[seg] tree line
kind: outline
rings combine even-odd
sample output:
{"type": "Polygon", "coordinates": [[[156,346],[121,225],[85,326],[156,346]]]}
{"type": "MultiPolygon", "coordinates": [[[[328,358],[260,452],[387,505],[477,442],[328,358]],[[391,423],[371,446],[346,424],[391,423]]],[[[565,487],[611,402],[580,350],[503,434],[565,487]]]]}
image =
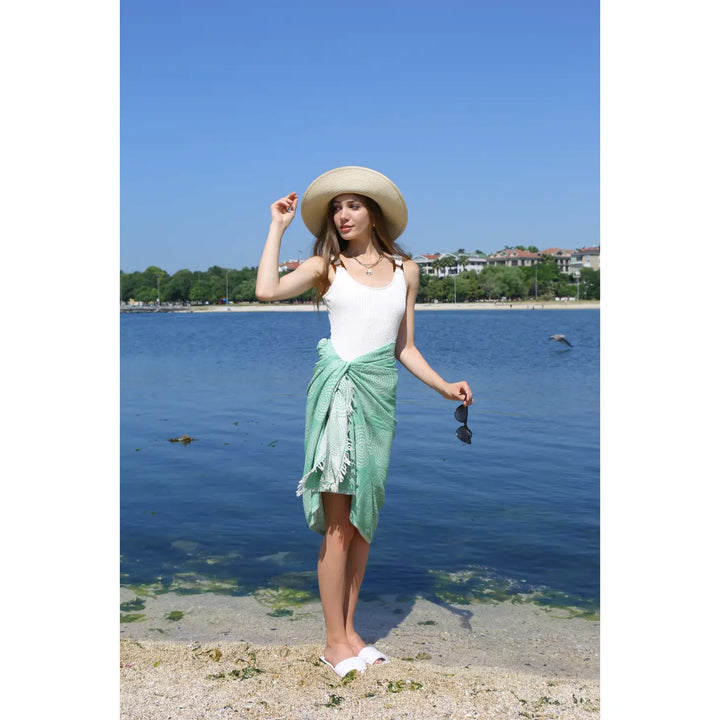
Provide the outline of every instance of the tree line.
{"type": "MultiPolygon", "coordinates": [[[[417,302],[473,302],[497,300],[503,298],[510,300],[549,300],[555,297],[576,297],[582,300],[600,300],[600,272],[585,268],[581,270],[579,281],[561,272],[553,259],[547,256],[538,265],[521,267],[487,266],[479,273],[464,271],[454,276],[438,277],[422,274],[417,302]]],[[[255,287],[257,268],[230,269],[214,266],[205,271],[180,270],[171,275],[157,266],[149,266],[146,270],[120,274],[120,293],[123,304],[131,300],[143,303],[201,304],[229,302],[256,302],[255,287]]],[[[312,302],[313,290],[294,300],[312,302]]]]}

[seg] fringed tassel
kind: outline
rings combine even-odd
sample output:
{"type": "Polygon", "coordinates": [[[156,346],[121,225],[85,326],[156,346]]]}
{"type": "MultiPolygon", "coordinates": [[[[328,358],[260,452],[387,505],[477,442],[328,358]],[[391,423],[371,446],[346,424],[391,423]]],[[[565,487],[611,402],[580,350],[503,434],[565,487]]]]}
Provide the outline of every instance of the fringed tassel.
{"type": "MultiPolygon", "coordinates": [[[[346,383],[346,392],[345,399],[346,403],[345,414],[345,421],[347,424],[347,431],[345,448],[339,470],[339,477],[333,485],[336,491],[343,480],[349,468],[352,464],[352,454],[353,446],[350,434],[351,420],[354,409],[354,394],[355,388],[352,382],[348,379],[346,383]]],[[[296,496],[301,497],[307,489],[307,482],[309,477],[317,472],[324,472],[325,468],[327,452],[327,446],[323,450],[323,456],[313,468],[300,479],[296,491],[296,496]]],[[[322,441],[326,442],[326,435],[323,434],[322,441]]]]}
{"type": "Polygon", "coordinates": [[[318,471],[322,472],[324,470],[325,460],[323,457],[317,464],[314,468],[302,477],[298,484],[296,491],[296,496],[301,497],[305,491],[307,482],[309,476],[318,471]]]}
{"type": "Polygon", "coordinates": [[[351,459],[352,447],[352,443],[351,439],[348,434],[345,452],[344,454],[340,472],[340,482],[344,479],[348,468],[350,467],[352,463],[351,459]]]}
{"type": "Polygon", "coordinates": [[[354,392],[355,388],[353,382],[348,379],[348,389],[346,397],[346,417],[347,427],[346,444],[340,471],[340,483],[345,477],[346,473],[352,462],[352,456],[353,444],[350,434],[351,420],[354,410],[354,392]]]}

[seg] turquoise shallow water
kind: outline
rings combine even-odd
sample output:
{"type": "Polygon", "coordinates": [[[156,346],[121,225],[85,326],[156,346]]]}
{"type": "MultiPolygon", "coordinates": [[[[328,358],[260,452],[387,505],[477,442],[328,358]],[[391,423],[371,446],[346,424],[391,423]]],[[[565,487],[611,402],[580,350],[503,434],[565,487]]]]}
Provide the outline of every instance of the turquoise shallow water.
{"type": "MultiPolygon", "coordinates": [[[[599,314],[598,310],[426,311],[416,313],[417,343],[432,366],[447,379],[468,379],[476,396],[468,423],[474,434],[471,447],[455,438],[454,404],[441,398],[400,367],[396,432],[384,504],[363,589],[366,595],[395,592],[461,600],[484,594],[497,595],[534,592],[547,599],[594,606],[599,602],[599,314]],[[552,333],[564,333],[573,343],[572,349],[547,340],[552,333]]],[[[310,378],[318,339],[329,334],[326,314],[284,312],[121,315],[121,568],[123,584],[151,584],[188,590],[205,587],[243,594],[268,583],[312,587],[320,537],[307,529],[295,487],[302,472],[305,389],[310,378]],[[195,439],[188,446],[167,441],[183,434],[195,439]]]]}

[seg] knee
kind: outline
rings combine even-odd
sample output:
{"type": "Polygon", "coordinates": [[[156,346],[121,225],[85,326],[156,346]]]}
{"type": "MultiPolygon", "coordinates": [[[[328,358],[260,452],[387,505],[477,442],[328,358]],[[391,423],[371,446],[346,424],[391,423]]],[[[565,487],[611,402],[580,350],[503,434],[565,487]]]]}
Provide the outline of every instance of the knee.
{"type": "Polygon", "coordinates": [[[347,551],[353,539],[357,534],[357,530],[352,524],[348,518],[340,521],[328,522],[326,529],[326,541],[336,547],[340,548],[344,551],[347,551]]]}

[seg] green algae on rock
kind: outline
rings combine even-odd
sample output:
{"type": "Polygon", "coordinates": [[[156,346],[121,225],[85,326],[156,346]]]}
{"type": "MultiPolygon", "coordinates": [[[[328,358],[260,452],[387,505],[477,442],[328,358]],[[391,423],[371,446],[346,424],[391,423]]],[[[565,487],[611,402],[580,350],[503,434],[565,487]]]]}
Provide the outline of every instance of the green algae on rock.
{"type": "Polygon", "coordinates": [[[147,618],[144,614],[137,613],[131,614],[120,615],[120,623],[127,623],[143,621],[147,618]]]}
{"type": "Polygon", "coordinates": [[[533,588],[525,582],[502,577],[487,567],[470,567],[459,571],[429,570],[434,579],[433,597],[440,601],[448,604],[465,605],[480,603],[495,603],[509,602],[516,604],[533,604],[549,611],[554,610],[565,612],[565,616],[556,616],[563,619],[577,617],[595,621],[599,620],[599,609],[596,602],[542,587],[533,588]]]}
{"type": "Polygon", "coordinates": [[[129,612],[141,610],[145,609],[145,605],[146,601],[138,597],[135,598],[135,599],[121,603],[120,606],[120,610],[124,612],[129,612]]]}

